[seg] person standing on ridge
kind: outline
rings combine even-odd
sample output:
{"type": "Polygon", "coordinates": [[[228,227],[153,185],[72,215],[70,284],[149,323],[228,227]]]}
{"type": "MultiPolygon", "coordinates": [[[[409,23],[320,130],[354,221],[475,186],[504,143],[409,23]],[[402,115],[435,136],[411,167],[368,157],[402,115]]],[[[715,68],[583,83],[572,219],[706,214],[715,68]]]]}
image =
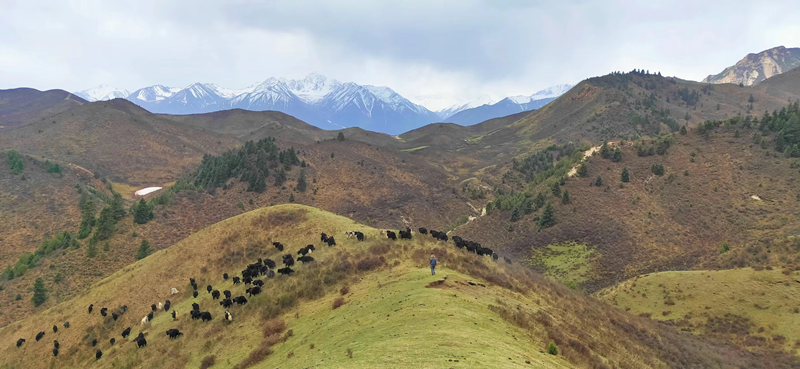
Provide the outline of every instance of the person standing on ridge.
{"type": "Polygon", "coordinates": [[[436,256],[433,254],[432,253],[430,261],[431,271],[432,275],[435,275],[435,268],[437,264],[436,256]]]}

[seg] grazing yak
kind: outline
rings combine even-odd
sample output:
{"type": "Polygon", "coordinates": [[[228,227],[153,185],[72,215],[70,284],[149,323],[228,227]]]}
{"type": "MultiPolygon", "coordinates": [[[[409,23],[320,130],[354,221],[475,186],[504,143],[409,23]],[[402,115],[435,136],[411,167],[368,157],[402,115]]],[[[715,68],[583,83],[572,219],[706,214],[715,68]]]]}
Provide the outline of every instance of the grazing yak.
{"type": "Polygon", "coordinates": [[[92,343],[92,347],[95,347],[97,344],[97,339],[93,339],[92,343]]]}
{"type": "Polygon", "coordinates": [[[166,333],[169,337],[170,339],[174,339],[184,334],[178,330],[173,328],[166,331],[166,333]]]}
{"type": "Polygon", "coordinates": [[[156,304],[152,304],[151,307],[151,309],[154,313],[157,309],[157,308],[156,304]]]}
{"type": "Polygon", "coordinates": [[[226,298],[220,302],[220,305],[224,307],[224,308],[228,308],[232,306],[233,305],[233,301],[229,298],[226,298]]]}
{"type": "Polygon", "coordinates": [[[269,270],[266,275],[269,278],[274,278],[275,274],[275,272],[273,270],[269,270]]]}
{"type": "Polygon", "coordinates": [[[148,320],[152,321],[154,316],[154,314],[155,313],[151,312],[147,315],[148,319],[148,320]]]}
{"type": "Polygon", "coordinates": [[[410,231],[406,230],[406,231],[401,230],[397,232],[400,234],[400,239],[412,239],[412,235],[410,231]]]}
{"type": "Polygon", "coordinates": [[[203,314],[198,310],[193,310],[190,312],[192,320],[197,320],[201,318],[201,314],[203,314]]]}
{"type": "Polygon", "coordinates": [[[97,349],[96,354],[96,360],[99,360],[101,358],[103,354],[101,350],[99,349],[97,349]]]}
{"type": "Polygon", "coordinates": [[[247,299],[243,296],[240,296],[233,299],[234,302],[239,305],[243,305],[247,303],[247,299]]]}
{"type": "Polygon", "coordinates": [[[54,333],[57,333],[58,329],[59,328],[55,325],[54,324],[53,328],[52,328],[54,333]]]}
{"type": "Polygon", "coordinates": [[[105,308],[101,308],[100,313],[103,317],[107,316],[107,308],[103,307],[105,308]]]}
{"type": "Polygon", "coordinates": [[[65,329],[66,328],[69,328],[70,326],[69,322],[67,320],[64,324],[65,329]]]}
{"type": "Polygon", "coordinates": [[[197,291],[193,291],[193,298],[197,298],[198,297],[198,293],[197,291]]]}
{"type": "Polygon", "coordinates": [[[119,316],[117,313],[113,313],[112,311],[112,317],[114,321],[118,321],[116,320],[120,317],[119,316]]]}
{"type": "Polygon", "coordinates": [[[211,293],[213,289],[211,285],[208,285],[207,288],[207,292],[210,293],[211,293]]]}
{"type": "Polygon", "coordinates": [[[147,324],[149,320],[147,315],[141,319],[141,323],[139,324],[143,325],[147,324]]]}
{"type": "Polygon", "coordinates": [[[194,291],[197,291],[198,287],[198,285],[194,283],[192,284],[191,285],[194,291]]]}
{"type": "Polygon", "coordinates": [[[112,345],[114,345],[116,341],[115,338],[111,338],[110,341],[110,345],[114,346],[112,345]]]}
{"type": "Polygon", "coordinates": [[[397,238],[395,232],[386,230],[388,231],[386,231],[387,238],[393,240],[394,242],[397,238]]]}
{"type": "Polygon", "coordinates": [[[253,286],[263,287],[264,283],[262,280],[254,280],[252,283],[253,286]]]}
{"type": "Polygon", "coordinates": [[[171,313],[171,315],[173,319],[174,320],[178,320],[178,318],[179,316],[177,311],[175,310],[174,309],[171,313]]]}
{"type": "Polygon", "coordinates": [[[232,314],[228,311],[226,309],[225,314],[225,320],[228,321],[232,321],[233,319],[232,314]]]}
{"type": "Polygon", "coordinates": [[[137,344],[137,348],[139,348],[143,347],[147,345],[147,342],[145,338],[143,333],[140,332],[138,336],[134,340],[137,344]]]}
{"type": "Polygon", "coordinates": [[[294,265],[294,259],[292,255],[288,254],[283,256],[283,263],[286,267],[290,267],[294,265]]]}
{"type": "Polygon", "coordinates": [[[213,292],[212,290],[212,299],[219,299],[220,296],[220,292],[218,290],[214,290],[213,292]]]}
{"type": "Polygon", "coordinates": [[[492,253],[492,258],[495,262],[496,261],[499,259],[499,255],[495,253],[492,253]]]}
{"type": "Polygon", "coordinates": [[[333,236],[329,236],[325,241],[325,242],[329,247],[336,246],[336,244],[335,240],[333,236]]]}
{"type": "Polygon", "coordinates": [[[223,275],[223,279],[226,280],[228,280],[229,276],[228,273],[224,273],[223,275]]]}
{"type": "Polygon", "coordinates": [[[223,291],[224,296],[227,298],[231,298],[231,292],[228,290],[224,290],[226,291],[223,291]]]}
{"type": "Polygon", "coordinates": [[[163,308],[163,304],[160,302],[158,302],[157,306],[157,310],[155,311],[159,310],[162,310],[163,308]]]}
{"type": "Polygon", "coordinates": [[[260,294],[262,291],[260,287],[251,287],[246,290],[246,292],[252,299],[252,296],[260,294]]]}
{"type": "Polygon", "coordinates": [[[428,232],[429,231],[425,228],[421,228],[423,227],[419,228],[419,233],[422,234],[427,234],[428,232]]]}
{"type": "Polygon", "coordinates": [[[504,257],[504,261],[508,264],[511,264],[512,263],[511,259],[507,258],[509,257],[504,257]]]}
{"type": "Polygon", "coordinates": [[[302,262],[304,264],[309,263],[315,260],[314,259],[314,258],[310,256],[303,256],[297,259],[297,260],[302,262]]]}
{"type": "Polygon", "coordinates": [[[56,348],[60,348],[60,342],[59,344],[58,340],[54,340],[53,343],[54,343],[54,347],[56,348]]]}
{"type": "Polygon", "coordinates": [[[233,277],[233,284],[237,284],[241,283],[241,281],[239,277],[233,277]]]}
{"type": "Polygon", "coordinates": [[[264,265],[268,267],[270,269],[274,269],[276,266],[276,262],[270,259],[265,259],[264,261],[264,265]]]}
{"type": "Polygon", "coordinates": [[[164,304],[164,311],[168,311],[170,308],[171,304],[170,300],[166,300],[164,304]]]}
{"type": "Polygon", "coordinates": [[[17,340],[16,347],[18,348],[22,346],[25,342],[26,340],[22,338],[21,338],[17,340]]]}
{"type": "Polygon", "coordinates": [[[175,295],[178,294],[179,291],[175,288],[173,288],[175,287],[171,288],[170,293],[171,295],[175,295]]]}
{"type": "Polygon", "coordinates": [[[58,347],[54,347],[52,353],[53,351],[53,356],[57,357],[59,352],[59,348],[58,347]]]}
{"type": "Polygon", "coordinates": [[[309,250],[307,247],[302,247],[304,248],[299,249],[297,253],[299,255],[304,256],[308,254],[309,250]]]}
{"type": "Polygon", "coordinates": [[[291,268],[287,267],[279,269],[278,268],[278,273],[284,275],[290,275],[295,272],[291,268]]]}
{"type": "Polygon", "coordinates": [[[201,310],[199,308],[199,304],[195,303],[192,303],[192,306],[193,310],[199,310],[197,311],[201,310]]]}
{"type": "Polygon", "coordinates": [[[42,331],[40,332],[36,335],[35,339],[37,342],[41,340],[44,337],[45,333],[46,332],[42,331]]]}
{"type": "Polygon", "coordinates": [[[358,231],[355,232],[355,233],[357,240],[357,241],[361,242],[365,240],[365,237],[363,233],[358,231]]]}
{"type": "Polygon", "coordinates": [[[321,233],[321,235],[320,239],[322,242],[326,242],[326,241],[328,237],[326,233],[321,233]]]}
{"type": "Polygon", "coordinates": [[[88,308],[88,312],[91,313],[92,313],[93,309],[93,304],[90,304],[88,308]]]}
{"type": "Polygon", "coordinates": [[[253,280],[252,277],[248,276],[246,277],[244,277],[243,280],[244,284],[248,285],[252,283],[253,280]]]}
{"type": "Polygon", "coordinates": [[[127,327],[121,334],[123,338],[125,338],[129,335],[131,331],[131,327],[127,327]]]}
{"type": "Polygon", "coordinates": [[[200,315],[201,319],[203,322],[210,321],[212,320],[212,316],[210,312],[202,312],[200,315]]]}

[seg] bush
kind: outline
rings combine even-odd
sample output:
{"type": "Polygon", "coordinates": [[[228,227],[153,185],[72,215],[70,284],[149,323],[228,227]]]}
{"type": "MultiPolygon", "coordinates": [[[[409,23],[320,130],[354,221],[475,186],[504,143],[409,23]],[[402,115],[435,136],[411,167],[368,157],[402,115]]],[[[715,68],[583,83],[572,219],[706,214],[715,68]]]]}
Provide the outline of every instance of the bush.
{"type": "Polygon", "coordinates": [[[652,172],[655,174],[660,176],[664,174],[664,168],[662,164],[654,163],[651,167],[652,172]]]}
{"type": "Polygon", "coordinates": [[[580,177],[586,177],[588,174],[588,169],[585,163],[581,163],[578,168],[577,171],[577,175],[580,177]]]}
{"type": "Polygon", "coordinates": [[[349,286],[343,286],[339,291],[342,296],[347,295],[350,291],[350,290],[349,286]]]}
{"type": "Polygon", "coordinates": [[[621,181],[625,183],[628,183],[629,181],[629,172],[627,168],[623,168],[621,175],[621,181]]]}
{"type": "Polygon", "coordinates": [[[23,169],[24,169],[24,165],[22,157],[20,153],[14,150],[11,150],[6,153],[7,161],[13,174],[16,175],[22,173],[23,169]]]}
{"type": "Polygon", "coordinates": [[[17,294],[15,297],[15,301],[18,301],[22,299],[22,298],[21,294],[17,294]]]}
{"type": "Polygon", "coordinates": [[[558,349],[554,342],[550,342],[548,345],[547,350],[550,355],[558,355],[558,349]]]}
{"type": "Polygon", "coordinates": [[[376,269],[384,264],[385,259],[381,256],[382,257],[368,257],[361,260],[357,264],[357,269],[360,271],[368,271],[376,269]]]}
{"type": "Polygon", "coordinates": [[[215,355],[210,355],[205,357],[204,357],[201,362],[200,369],[207,369],[214,365],[216,360],[216,359],[215,355]]]}
{"type": "Polygon", "coordinates": [[[603,185],[602,178],[599,176],[598,176],[595,182],[595,186],[600,187],[603,185]]]}
{"type": "Polygon", "coordinates": [[[342,297],[337,297],[333,302],[333,306],[332,304],[333,309],[336,309],[344,305],[345,303],[345,299],[342,297]]]}
{"type": "Polygon", "coordinates": [[[284,332],[286,328],[286,324],[284,320],[280,319],[275,319],[267,321],[264,325],[263,332],[263,337],[268,337],[274,335],[278,335],[284,332]]]}
{"type": "Polygon", "coordinates": [[[730,251],[730,247],[728,243],[727,242],[722,245],[720,250],[720,254],[723,254],[729,251],[730,251]]]}

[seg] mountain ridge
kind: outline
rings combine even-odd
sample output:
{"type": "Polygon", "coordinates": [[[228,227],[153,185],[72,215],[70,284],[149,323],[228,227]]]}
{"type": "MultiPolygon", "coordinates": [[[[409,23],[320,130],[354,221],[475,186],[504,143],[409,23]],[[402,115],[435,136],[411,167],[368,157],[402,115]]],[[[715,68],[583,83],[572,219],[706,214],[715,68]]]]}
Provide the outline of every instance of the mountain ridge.
{"type": "Polygon", "coordinates": [[[715,83],[713,84],[727,83],[742,84],[746,86],[751,86],[771,77],[788,71],[800,66],[800,48],[787,48],[784,46],[779,46],[756,53],[751,53],[747,55],[732,66],[726,68],[721,72],[715,75],[709,75],[700,82],[715,83]]]}

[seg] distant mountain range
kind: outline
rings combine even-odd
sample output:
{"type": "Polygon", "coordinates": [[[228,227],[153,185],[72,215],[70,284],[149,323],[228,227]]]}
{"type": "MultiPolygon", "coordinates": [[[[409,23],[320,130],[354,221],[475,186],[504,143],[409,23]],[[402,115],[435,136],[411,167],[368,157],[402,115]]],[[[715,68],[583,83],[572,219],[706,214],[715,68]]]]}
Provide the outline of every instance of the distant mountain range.
{"type": "Polygon", "coordinates": [[[555,86],[528,96],[507,98],[495,103],[487,96],[436,112],[410,101],[388,87],[356,84],[351,82],[344,83],[313,72],[301,80],[289,80],[281,78],[271,78],[243,89],[226,89],[211,83],[196,83],[184,88],[178,88],[156,85],[142,88],[132,92],[103,85],[75,94],[89,101],[98,101],[116,98],[124,98],[154,113],[169,114],[197,114],[232,109],[259,111],[273,110],[285,113],[324,129],[337,129],[353,127],[396,135],[432,123],[446,121],[466,125],[475,124],[485,120],[538,108],[567,91],[572,86],[566,85],[555,86]]]}
{"type": "Polygon", "coordinates": [[[757,53],[750,53],[734,65],[726,68],[718,74],[706,77],[702,82],[715,83],[715,84],[726,83],[742,84],[746,86],[754,85],[762,81],[775,75],[783,73],[800,66],[800,48],[786,48],[783,45],[757,53]]]}

